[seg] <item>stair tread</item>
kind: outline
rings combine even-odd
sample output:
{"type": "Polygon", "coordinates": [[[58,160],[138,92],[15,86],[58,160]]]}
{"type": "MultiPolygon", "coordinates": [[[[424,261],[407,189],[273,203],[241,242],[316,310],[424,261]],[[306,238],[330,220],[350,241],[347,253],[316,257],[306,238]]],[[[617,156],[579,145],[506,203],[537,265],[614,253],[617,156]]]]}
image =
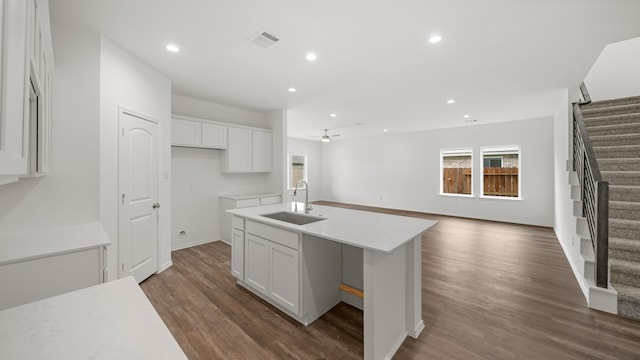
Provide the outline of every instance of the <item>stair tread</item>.
{"type": "Polygon", "coordinates": [[[607,139],[614,140],[622,140],[627,139],[640,138],[640,132],[638,133],[617,134],[603,135],[596,135],[590,136],[591,141],[592,140],[603,140],[607,139]]]}
{"type": "Polygon", "coordinates": [[[609,146],[595,146],[592,148],[597,149],[640,149],[640,145],[613,145],[609,146]]]}
{"type": "Polygon", "coordinates": [[[612,106],[616,106],[624,104],[635,104],[640,103],[640,96],[632,96],[628,97],[604,100],[592,101],[591,103],[582,105],[580,109],[589,109],[602,108],[612,106]]]}
{"type": "MultiPolygon", "coordinates": [[[[640,127],[640,121],[632,123],[612,124],[603,124],[600,122],[596,122],[596,124],[591,124],[593,123],[595,118],[589,119],[585,124],[587,130],[608,129],[631,128],[635,128],[640,127]]],[[[632,130],[634,129],[629,129],[632,130]]]]}
{"type": "Polygon", "coordinates": [[[610,221],[608,222],[613,223],[623,224],[640,226],[640,220],[619,219],[618,219],[609,219],[610,221]]]}
{"type": "Polygon", "coordinates": [[[635,287],[627,285],[615,283],[611,284],[618,293],[618,298],[629,301],[640,302],[640,288],[635,287]]]}
{"type": "Polygon", "coordinates": [[[637,240],[625,238],[609,237],[609,247],[619,249],[626,249],[632,251],[636,251],[636,250],[640,252],[640,240],[637,240]]]}
{"type": "Polygon", "coordinates": [[[604,122],[608,121],[612,119],[631,119],[638,118],[640,122],[640,110],[638,104],[634,110],[632,107],[632,111],[624,113],[612,114],[604,115],[599,113],[606,111],[614,111],[623,110],[625,109],[607,108],[592,109],[586,110],[582,110],[583,120],[588,121],[600,121],[604,122]]]}
{"type": "Polygon", "coordinates": [[[626,260],[616,259],[608,259],[611,266],[611,271],[615,271],[617,269],[624,273],[632,273],[640,275],[640,263],[635,262],[626,260]]]}
{"type": "Polygon", "coordinates": [[[636,176],[640,175],[640,171],[630,170],[631,171],[615,170],[608,170],[606,171],[601,171],[602,174],[612,175],[625,176],[636,176]]]}
{"type": "Polygon", "coordinates": [[[626,201],[609,201],[609,208],[624,209],[628,209],[633,210],[640,209],[640,202],[626,201]]]}

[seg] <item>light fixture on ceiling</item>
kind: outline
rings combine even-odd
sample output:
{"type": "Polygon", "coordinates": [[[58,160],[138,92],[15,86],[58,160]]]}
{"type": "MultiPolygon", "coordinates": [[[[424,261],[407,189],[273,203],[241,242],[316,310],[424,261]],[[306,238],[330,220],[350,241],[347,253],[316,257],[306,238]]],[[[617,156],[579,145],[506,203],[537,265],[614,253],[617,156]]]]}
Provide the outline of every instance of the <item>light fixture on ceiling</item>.
{"type": "Polygon", "coordinates": [[[470,116],[469,114],[466,114],[462,117],[467,118],[471,117],[470,116]]]}
{"type": "Polygon", "coordinates": [[[296,92],[297,91],[296,88],[291,87],[287,89],[289,90],[288,91],[292,93],[296,92]]]}
{"type": "Polygon", "coordinates": [[[453,99],[449,99],[448,101],[447,99],[447,104],[451,104],[455,103],[455,100],[453,99]]]}
{"type": "Polygon", "coordinates": [[[328,129],[324,129],[325,131],[325,132],[321,139],[321,142],[326,143],[330,142],[331,141],[331,137],[328,134],[328,129]]]}
{"type": "Polygon", "coordinates": [[[166,50],[170,52],[175,53],[179,52],[179,47],[174,44],[170,44],[166,45],[166,50]]]}
{"type": "Polygon", "coordinates": [[[306,60],[310,61],[311,62],[315,61],[317,58],[316,54],[314,53],[308,53],[306,56],[306,60]]]}
{"type": "Polygon", "coordinates": [[[330,117],[335,118],[337,115],[338,114],[332,113],[331,112],[330,117]]]}
{"type": "Polygon", "coordinates": [[[435,34],[436,35],[432,35],[429,39],[429,43],[437,43],[441,41],[442,40],[442,36],[435,34]]]}

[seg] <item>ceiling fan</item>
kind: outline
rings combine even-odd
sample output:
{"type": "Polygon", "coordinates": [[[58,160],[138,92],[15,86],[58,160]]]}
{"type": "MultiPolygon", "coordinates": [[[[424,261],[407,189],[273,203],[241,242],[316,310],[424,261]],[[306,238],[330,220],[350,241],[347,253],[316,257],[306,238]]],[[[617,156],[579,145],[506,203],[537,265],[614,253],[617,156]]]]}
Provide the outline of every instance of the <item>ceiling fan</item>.
{"type": "Polygon", "coordinates": [[[314,137],[319,137],[321,138],[321,142],[325,142],[326,143],[330,142],[332,138],[338,137],[342,135],[338,134],[331,134],[333,135],[328,134],[328,130],[330,129],[324,129],[324,135],[320,136],[311,136],[314,137]]]}

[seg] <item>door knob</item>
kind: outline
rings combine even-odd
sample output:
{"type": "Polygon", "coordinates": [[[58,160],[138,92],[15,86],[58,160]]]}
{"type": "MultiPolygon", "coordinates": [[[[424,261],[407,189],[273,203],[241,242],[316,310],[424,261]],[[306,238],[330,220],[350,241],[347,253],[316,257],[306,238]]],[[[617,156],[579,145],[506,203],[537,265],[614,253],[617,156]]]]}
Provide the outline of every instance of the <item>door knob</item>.
{"type": "Polygon", "coordinates": [[[155,209],[160,207],[160,204],[159,203],[155,203],[152,205],[152,209],[153,208],[155,209]]]}

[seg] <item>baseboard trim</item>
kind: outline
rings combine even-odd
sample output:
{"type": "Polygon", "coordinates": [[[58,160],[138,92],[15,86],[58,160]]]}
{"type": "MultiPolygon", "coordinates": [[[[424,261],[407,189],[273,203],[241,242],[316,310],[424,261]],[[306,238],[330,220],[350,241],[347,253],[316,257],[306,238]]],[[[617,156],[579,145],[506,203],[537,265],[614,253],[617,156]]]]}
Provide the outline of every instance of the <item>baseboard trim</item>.
{"type": "MultiPolygon", "coordinates": [[[[201,245],[218,241],[222,241],[218,239],[205,239],[207,240],[203,240],[184,244],[182,244],[175,246],[172,245],[171,250],[172,251],[174,251],[192,247],[195,246],[201,245]]],[[[227,243],[225,242],[223,241],[223,243],[227,243]]]]}
{"type": "Polygon", "coordinates": [[[157,273],[160,273],[164,271],[173,265],[171,260],[166,263],[161,265],[158,270],[157,273]]]}
{"type": "Polygon", "coordinates": [[[415,339],[417,339],[421,333],[425,328],[425,325],[423,320],[422,319],[416,328],[417,329],[407,329],[408,335],[415,339]]]}

